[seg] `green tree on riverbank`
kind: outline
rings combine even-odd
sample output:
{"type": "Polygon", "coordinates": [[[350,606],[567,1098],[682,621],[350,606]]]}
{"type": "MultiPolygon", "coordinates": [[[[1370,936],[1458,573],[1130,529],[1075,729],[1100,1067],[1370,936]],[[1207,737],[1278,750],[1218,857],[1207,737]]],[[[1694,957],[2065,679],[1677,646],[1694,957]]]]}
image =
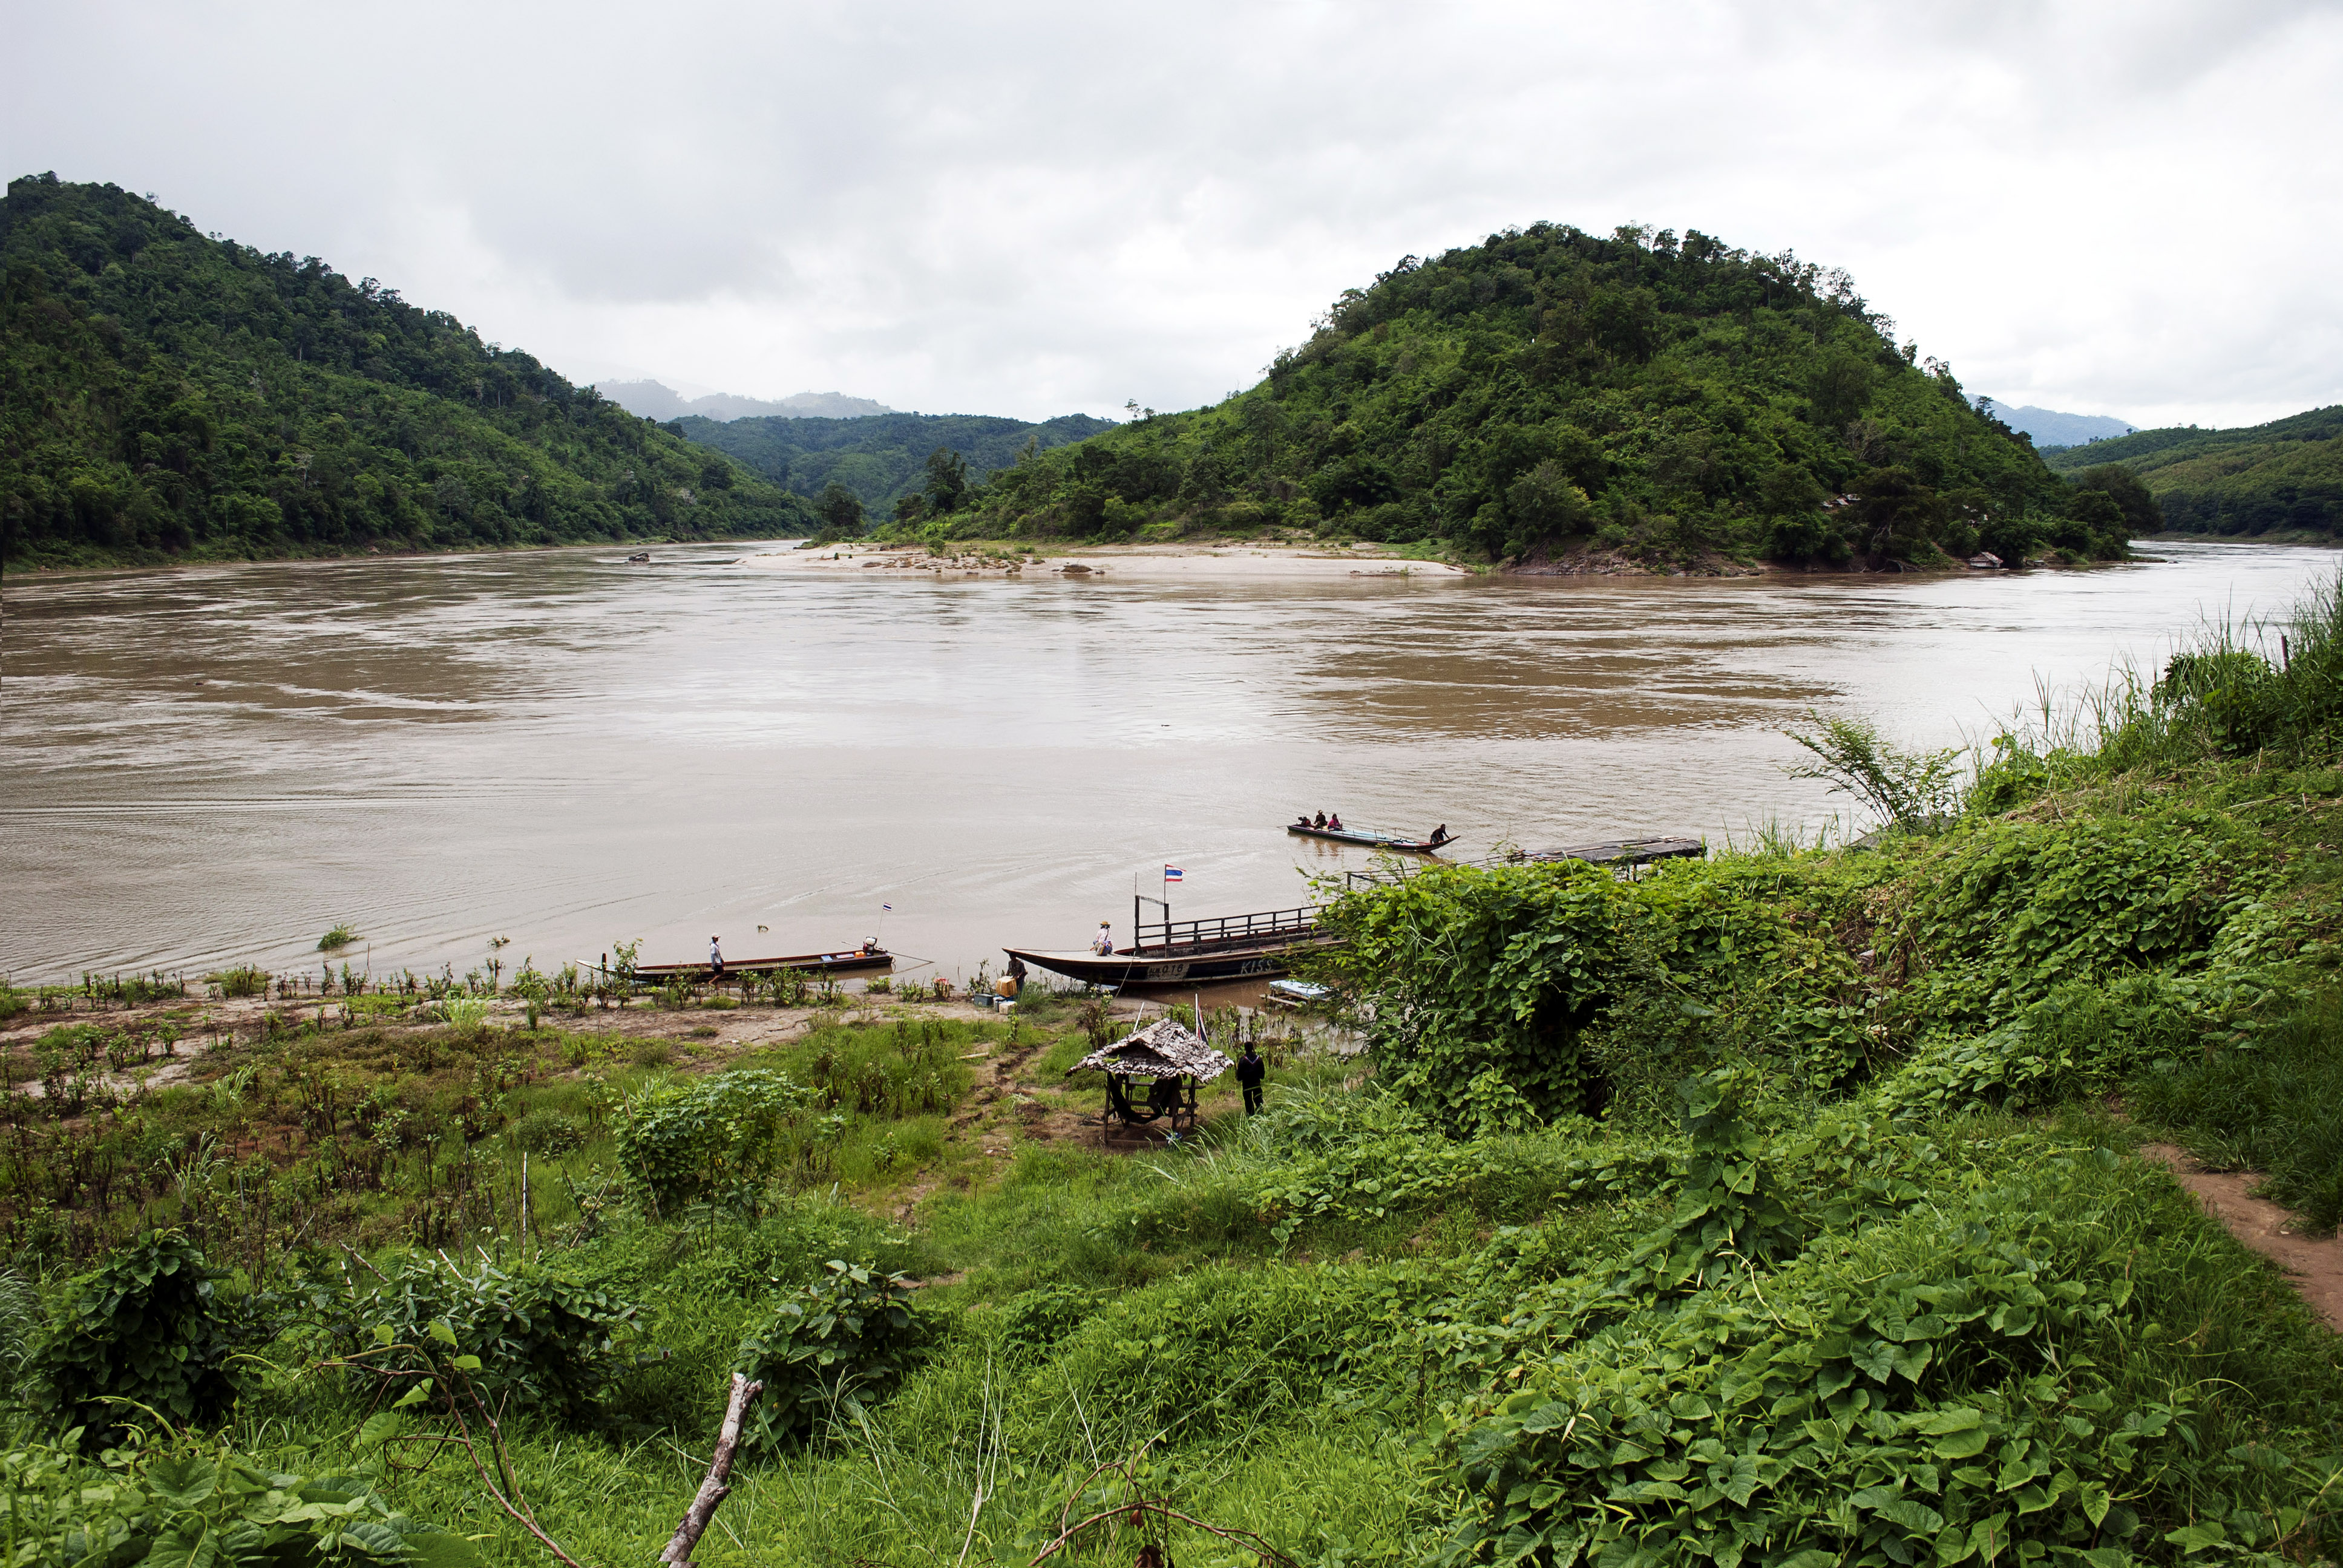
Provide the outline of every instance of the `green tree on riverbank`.
{"type": "Polygon", "coordinates": [[[2127,519],[2050,472],[2026,439],[1971,406],[1948,366],[1920,358],[1845,276],[1795,257],[1752,255],[1702,234],[1624,228],[1606,237],[1544,223],[1427,259],[1407,257],[1365,289],[1346,290],[1299,347],[1280,352],[1260,385],[1212,408],[1151,417],[996,474],[951,525],[960,533],[1106,538],[1320,526],[1378,541],[1447,538],[1484,558],[1534,558],[1591,545],[1665,561],[1713,553],[1821,561],[1923,562],[1986,548],[2013,559],[2054,549],[2082,559],[2121,556],[2127,519]]]}
{"type": "Polygon", "coordinates": [[[526,353],[489,343],[447,314],[413,307],[370,278],[351,282],[315,257],[270,255],[200,233],[188,220],[110,186],[68,184],[43,175],[13,180],[0,209],[0,518],[9,563],[82,564],[546,544],[657,537],[786,536],[813,531],[807,506],[718,453],[692,445],[565,380],[526,353]]]}

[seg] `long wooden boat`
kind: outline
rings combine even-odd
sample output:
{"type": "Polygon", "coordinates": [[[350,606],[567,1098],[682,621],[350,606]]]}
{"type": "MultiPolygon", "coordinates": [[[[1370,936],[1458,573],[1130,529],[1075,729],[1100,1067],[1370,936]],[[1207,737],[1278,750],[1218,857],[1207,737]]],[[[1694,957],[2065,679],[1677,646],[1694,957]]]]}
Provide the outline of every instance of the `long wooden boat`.
{"type": "Polygon", "coordinates": [[[1141,924],[1136,914],[1140,903],[1161,901],[1134,899],[1134,944],[1110,952],[1003,949],[1011,957],[1089,984],[1115,987],[1181,984],[1234,979],[1272,978],[1286,973],[1294,953],[1332,946],[1339,939],[1318,929],[1315,909],[1305,908],[1173,922],[1170,919],[1141,924]]]}
{"type": "Polygon", "coordinates": [[[1453,837],[1439,840],[1409,839],[1402,836],[1376,832],[1370,829],[1322,829],[1297,823],[1285,824],[1285,829],[1289,834],[1324,840],[1408,853],[1432,854],[1454,840],[1453,837]]]}
{"type": "MultiPolygon", "coordinates": [[[[814,973],[845,972],[888,968],[894,962],[891,953],[883,949],[872,948],[837,952],[744,960],[725,960],[725,973],[768,973],[789,970],[814,973]]],[[[705,980],[712,976],[711,965],[704,960],[695,962],[639,964],[633,971],[638,980],[705,980]]]]}
{"type": "Polygon", "coordinates": [[[1696,859],[1704,857],[1707,849],[1703,839],[1682,837],[1658,837],[1564,847],[1545,850],[1514,853],[1510,859],[1537,862],[1552,862],[1568,859],[1618,866],[1636,866],[1660,859],[1678,858],[1696,859]]]}

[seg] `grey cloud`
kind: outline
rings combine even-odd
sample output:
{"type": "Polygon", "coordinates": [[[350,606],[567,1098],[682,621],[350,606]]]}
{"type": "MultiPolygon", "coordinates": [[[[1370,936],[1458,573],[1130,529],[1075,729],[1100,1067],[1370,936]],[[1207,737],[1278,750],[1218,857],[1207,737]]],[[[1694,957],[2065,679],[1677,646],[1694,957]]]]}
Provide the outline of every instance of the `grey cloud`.
{"type": "Polygon", "coordinates": [[[273,5],[201,13],[129,3],[49,10],[15,29],[34,69],[0,116],[14,164],[154,190],[206,226],[376,275],[555,362],[620,362],[756,396],[833,386],[903,407],[1038,414],[1200,403],[1245,383],[1336,294],[1394,261],[1544,217],[1600,230],[1635,218],[1842,265],[1929,350],[2006,397],[2081,409],[2296,407],[2343,396],[2335,351],[2343,312],[2323,276],[2336,240],[2333,73],[2343,61],[2343,6],[2334,3],[1873,6],[1817,1],[1769,5],[1197,5],[1176,11],[1058,5],[713,5],[670,16],[629,6],[426,5],[387,14],[273,5]]]}

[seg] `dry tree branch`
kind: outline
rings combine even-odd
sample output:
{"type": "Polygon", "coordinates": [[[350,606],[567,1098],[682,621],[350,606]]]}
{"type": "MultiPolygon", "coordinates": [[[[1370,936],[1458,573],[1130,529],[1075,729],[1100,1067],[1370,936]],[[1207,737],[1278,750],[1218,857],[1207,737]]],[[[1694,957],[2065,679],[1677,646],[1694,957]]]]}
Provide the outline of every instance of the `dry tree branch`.
{"type": "Polygon", "coordinates": [[[691,1553],[730,1490],[729,1480],[740,1438],[740,1429],[746,1411],[765,1389],[762,1381],[751,1381],[737,1371],[731,1374],[730,1396],[709,1470],[686,1514],[658,1561],[681,1568],[689,1568],[691,1553]]]}

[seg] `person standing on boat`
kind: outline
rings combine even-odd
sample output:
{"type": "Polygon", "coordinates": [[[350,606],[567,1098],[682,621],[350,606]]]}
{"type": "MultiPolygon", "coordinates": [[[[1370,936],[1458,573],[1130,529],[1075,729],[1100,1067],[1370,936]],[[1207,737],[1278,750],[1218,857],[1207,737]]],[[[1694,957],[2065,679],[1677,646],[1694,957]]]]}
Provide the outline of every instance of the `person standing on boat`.
{"type": "Polygon", "coordinates": [[[1101,957],[1111,956],[1114,950],[1111,934],[1111,923],[1102,920],[1091,945],[1092,953],[1101,957]]]}
{"type": "Polygon", "coordinates": [[[712,980],[720,983],[724,975],[724,963],[718,937],[712,935],[710,939],[710,968],[712,980]]]}
{"type": "Polygon", "coordinates": [[[1265,1063],[1258,1052],[1257,1043],[1249,1041],[1237,1064],[1237,1079],[1242,1090],[1245,1111],[1249,1116],[1262,1110],[1263,1091],[1262,1085],[1266,1071],[1265,1063]]]}

